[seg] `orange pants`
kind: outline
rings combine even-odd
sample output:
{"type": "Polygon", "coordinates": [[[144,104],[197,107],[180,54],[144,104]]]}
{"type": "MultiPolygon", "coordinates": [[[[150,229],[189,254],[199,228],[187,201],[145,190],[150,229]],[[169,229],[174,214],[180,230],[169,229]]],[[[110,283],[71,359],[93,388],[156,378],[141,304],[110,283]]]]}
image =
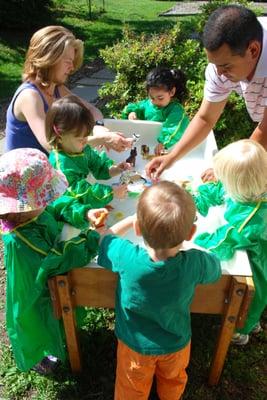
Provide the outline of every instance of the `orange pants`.
{"type": "Polygon", "coordinates": [[[153,376],[156,375],[157,391],[160,400],[178,400],[183,393],[187,382],[187,374],[185,369],[188,365],[190,357],[190,351],[191,343],[181,350],[177,352],[165,355],[154,356],[140,354],[132,350],[122,342],[118,340],[117,357],[117,364],[115,390],[115,400],[147,400],[149,396],[153,380],[153,376]]]}

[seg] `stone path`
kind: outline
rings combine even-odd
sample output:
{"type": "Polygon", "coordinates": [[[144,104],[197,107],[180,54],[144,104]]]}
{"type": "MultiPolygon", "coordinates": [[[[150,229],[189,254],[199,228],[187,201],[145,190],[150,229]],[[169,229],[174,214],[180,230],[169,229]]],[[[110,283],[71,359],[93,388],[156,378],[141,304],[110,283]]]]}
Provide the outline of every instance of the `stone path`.
{"type": "MultiPolygon", "coordinates": [[[[209,2],[207,1],[190,1],[188,2],[179,2],[170,9],[165,12],[160,14],[162,16],[168,16],[189,15],[197,14],[201,12],[201,8],[200,7],[205,4],[209,2]]],[[[254,7],[259,7],[263,9],[263,14],[267,16],[267,2],[261,3],[263,2],[252,2],[254,7]]]]}
{"type": "MultiPolygon", "coordinates": [[[[115,73],[114,73],[106,68],[104,68],[96,72],[89,77],[85,77],[75,82],[75,86],[70,90],[75,94],[79,96],[89,102],[95,104],[98,98],[98,91],[104,83],[113,81],[115,77],[115,73]]],[[[5,137],[1,132],[0,137],[0,155],[3,154],[4,148],[4,143],[5,137]]]]}

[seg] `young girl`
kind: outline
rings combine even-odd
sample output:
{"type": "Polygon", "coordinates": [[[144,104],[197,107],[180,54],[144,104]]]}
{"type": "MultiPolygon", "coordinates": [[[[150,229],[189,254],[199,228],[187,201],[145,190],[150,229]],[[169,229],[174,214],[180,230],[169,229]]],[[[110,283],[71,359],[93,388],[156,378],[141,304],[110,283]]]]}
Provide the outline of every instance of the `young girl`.
{"type": "Polygon", "coordinates": [[[1,233],[4,244],[4,262],[7,273],[6,306],[6,323],[8,335],[11,343],[17,365],[20,370],[26,371],[33,367],[39,372],[45,374],[50,372],[57,358],[65,360],[65,346],[61,323],[54,318],[52,305],[46,280],[51,276],[64,273],[75,267],[81,267],[87,264],[97,253],[99,236],[96,231],[88,229],[69,241],[60,241],[59,236],[63,226],[63,222],[59,222],[57,213],[49,204],[64,192],[68,185],[66,179],[62,173],[53,169],[46,156],[40,150],[24,148],[13,150],[4,154],[0,159],[0,219],[1,233]]]}
{"type": "Polygon", "coordinates": [[[202,185],[198,188],[198,192],[194,197],[197,208],[202,215],[207,215],[209,207],[225,203],[226,207],[224,215],[226,223],[214,232],[201,234],[194,240],[197,244],[208,249],[213,252],[222,260],[227,260],[232,257],[236,249],[246,249],[250,261],[255,288],[255,292],[244,328],[237,332],[232,339],[234,343],[244,345],[249,341],[249,332],[256,333],[261,330],[259,321],[262,313],[267,304],[267,227],[266,223],[267,217],[267,153],[261,145],[254,141],[246,139],[235,142],[227,146],[217,153],[214,159],[214,172],[219,181],[202,185]]]}
{"type": "Polygon", "coordinates": [[[97,183],[91,185],[87,179],[90,173],[97,179],[108,179],[132,167],[129,163],[123,162],[115,166],[113,165],[113,161],[106,156],[105,152],[100,153],[90,147],[87,143],[88,135],[91,135],[94,124],[94,120],[90,112],[80,99],[75,96],[67,96],[54,102],[48,111],[46,118],[46,130],[47,140],[53,148],[50,154],[49,159],[54,168],[63,172],[67,179],[69,184],[69,188],[63,197],[56,201],[54,205],[63,213],[64,218],[73,225],[79,228],[86,227],[86,213],[88,209],[103,207],[109,203],[115,197],[122,199],[127,195],[127,185],[109,186],[97,183]]]}
{"type": "Polygon", "coordinates": [[[185,75],[179,70],[175,70],[162,67],[158,67],[149,72],[146,79],[146,87],[149,98],[136,103],[129,103],[124,109],[122,113],[122,118],[134,120],[138,119],[162,122],[162,128],[157,140],[159,144],[155,147],[155,154],[160,155],[166,149],[168,149],[179,141],[189,123],[189,119],[180,103],[185,95],[186,89],[185,75]]]}

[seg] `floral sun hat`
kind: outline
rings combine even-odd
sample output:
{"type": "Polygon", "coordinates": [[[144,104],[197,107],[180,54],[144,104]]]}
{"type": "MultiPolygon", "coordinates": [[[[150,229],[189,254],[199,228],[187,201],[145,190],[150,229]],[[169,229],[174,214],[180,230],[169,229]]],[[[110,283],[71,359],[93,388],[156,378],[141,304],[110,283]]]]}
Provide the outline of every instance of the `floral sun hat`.
{"type": "Polygon", "coordinates": [[[8,152],[0,157],[0,214],[25,212],[37,210],[45,207],[55,199],[66,191],[68,184],[64,175],[59,171],[55,170],[49,162],[45,154],[36,149],[26,148],[20,148],[8,152]]]}

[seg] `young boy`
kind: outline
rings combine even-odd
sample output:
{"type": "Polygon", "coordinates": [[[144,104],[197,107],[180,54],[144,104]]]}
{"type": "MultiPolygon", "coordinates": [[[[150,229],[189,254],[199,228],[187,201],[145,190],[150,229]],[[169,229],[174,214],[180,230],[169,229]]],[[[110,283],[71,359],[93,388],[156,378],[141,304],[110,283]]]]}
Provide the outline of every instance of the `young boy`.
{"type": "Polygon", "coordinates": [[[212,255],[196,249],[183,251],[181,247],[184,240],[190,240],[195,231],[194,221],[196,210],[191,196],[174,183],[163,181],[146,189],[140,197],[137,208],[137,216],[129,217],[112,227],[103,238],[100,247],[98,263],[106,268],[118,273],[119,277],[116,296],[116,321],[115,332],[118,339],[116,384],[115,385],[115,400],[148,399],[154,374],[157,380],[157,391],[161,400],[176,400],[180,398],[185,388],[187,380],[186,368],[189,362],[191,334],[190,307],[197,284],[214,282],[220,278],[221,272],[219,261],[212,255]],[[145,243],[145,249],[113,234],[124,234],[132,225],[137,235],[141,235],[145,243]]]}

